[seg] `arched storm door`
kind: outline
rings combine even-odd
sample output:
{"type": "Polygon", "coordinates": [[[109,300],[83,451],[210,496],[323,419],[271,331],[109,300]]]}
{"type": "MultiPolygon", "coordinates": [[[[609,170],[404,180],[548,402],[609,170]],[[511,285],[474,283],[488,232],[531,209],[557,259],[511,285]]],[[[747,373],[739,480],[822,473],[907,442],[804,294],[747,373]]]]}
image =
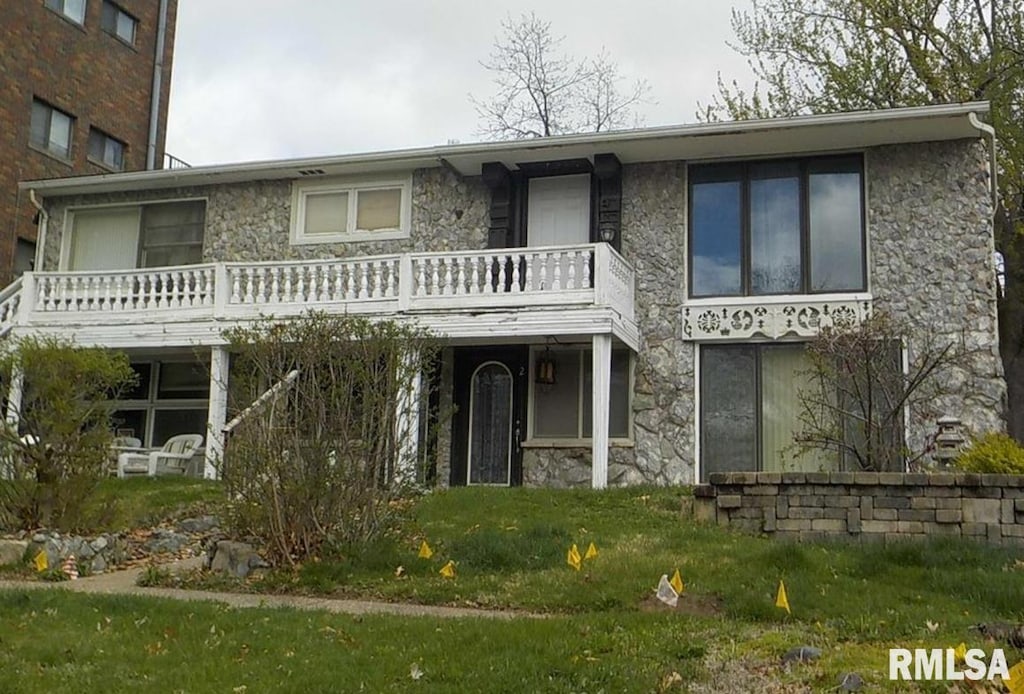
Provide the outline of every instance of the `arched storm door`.
{"type": "Polygon", "coordinates": [[[468,484],[483,484],[508,485],[510,481],[514,426],[513,401],[514,386],[512,373],[504,363],[491,361],[478,366],[471,379],[470,391],[468,453],[468,484]]]}
{"type": "Polygon", "coordinates": [[[459,348],[455,354],[455,417],[453,421],[452,464],[451,485],[519,485],[522,480],[521,440],[526,380],[527,349],[523,348],[459,348]]]}

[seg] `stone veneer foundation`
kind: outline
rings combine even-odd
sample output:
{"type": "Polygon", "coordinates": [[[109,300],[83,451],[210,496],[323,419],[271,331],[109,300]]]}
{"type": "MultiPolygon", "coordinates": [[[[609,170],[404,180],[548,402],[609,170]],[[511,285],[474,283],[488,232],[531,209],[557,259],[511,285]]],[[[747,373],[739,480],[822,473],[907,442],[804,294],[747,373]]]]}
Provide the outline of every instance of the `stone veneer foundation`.
{"type": "Polygon", "coordinates": [[[954,473],[898,473],[854,472],[814,473],[712,473],[709,484],[696,487],[687,509],[698,520],[778,538],[801,540],[841,539],[861,542],[876,541],[888,542],[942,536],[973,538],[994,544],[1024,547],[1024,475],[954,473]]]}

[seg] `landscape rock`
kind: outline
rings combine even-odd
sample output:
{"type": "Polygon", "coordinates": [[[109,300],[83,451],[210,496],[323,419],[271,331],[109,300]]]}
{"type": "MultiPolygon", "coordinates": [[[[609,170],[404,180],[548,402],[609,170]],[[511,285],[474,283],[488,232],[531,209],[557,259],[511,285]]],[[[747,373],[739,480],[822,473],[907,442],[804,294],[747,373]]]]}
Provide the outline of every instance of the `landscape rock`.
{"type": "Polygon", "coordinates": [[[787,651],[782,657],[782,665],[789,665],[795,663],[808,662],[816,660],[820,657],[822,652],[820,649],[808,646],[797,646],[787,651]]]}
{"type": "Polygon", "coordinates": [[[269,568],[269,564],[262,558],[250,544],[228,540],[222,540],[217,542],[207,554],[207,568],[213,571],[225,572],[240,578],[248,576],[254,569],[269,568]]]}
{"type": "Polygon", "coordinates": [[[197,518],[188,518],[179,522],[177,527],[178,531],[183,533],[198,534],[207,533],[219,527],[219,519],[211,515],[205,515],[197,518]]]}
{"type": "Polygon", "coordinates": [[[161,529],[154,530],[149,540],[144,543],[144,548],[150,552],[155,553],[177,553],[190,544],[191,540],[189,536],[169,530],[161,529]]]}
{"type": "Polygon", "coordinates": [[[839,689],[842,691],[858,691],[862,688],[864,683],[862,678],[858,673],[852,672],[844,673],[839,677],[839,689]]]}
{"type": "Polygon", "coordinates": [[[28,542],[20,540],[8,540],[0,539],[0,565],[9,565],[18,564],[23,561],[28,546],[28,542]]]}

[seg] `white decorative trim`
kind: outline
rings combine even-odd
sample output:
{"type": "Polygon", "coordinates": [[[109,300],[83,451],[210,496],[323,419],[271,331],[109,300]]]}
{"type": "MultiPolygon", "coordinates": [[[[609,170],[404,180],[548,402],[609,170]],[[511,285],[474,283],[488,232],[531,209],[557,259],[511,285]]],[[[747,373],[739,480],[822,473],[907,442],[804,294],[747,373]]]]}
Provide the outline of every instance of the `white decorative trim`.
{"type": "Polygon", "coordinates": [[[692,300],[683,306],[683,331],[685,340],[704,341],[716,340],[777,339],[788,337],[815,337],[822,326],[856,326],[871,314],[872,297],[868,293],[840,295],[818,295],[747,298],[730,298],[692,300]]]}

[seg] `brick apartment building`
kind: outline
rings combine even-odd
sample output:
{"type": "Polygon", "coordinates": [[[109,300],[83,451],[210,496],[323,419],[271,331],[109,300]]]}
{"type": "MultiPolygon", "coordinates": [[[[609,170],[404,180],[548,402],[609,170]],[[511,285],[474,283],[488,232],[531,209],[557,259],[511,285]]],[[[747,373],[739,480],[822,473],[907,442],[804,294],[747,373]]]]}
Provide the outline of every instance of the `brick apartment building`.
{"type": "Polygon", "coordinates": [[[0,286],[5,285],[16,275],[34,265],[37,211],[27,193],[19,192],[17,182],[22,180],[158,168],[163,165],[177,0],[19,0],[5,0],[0,3],[0,286]]]}

